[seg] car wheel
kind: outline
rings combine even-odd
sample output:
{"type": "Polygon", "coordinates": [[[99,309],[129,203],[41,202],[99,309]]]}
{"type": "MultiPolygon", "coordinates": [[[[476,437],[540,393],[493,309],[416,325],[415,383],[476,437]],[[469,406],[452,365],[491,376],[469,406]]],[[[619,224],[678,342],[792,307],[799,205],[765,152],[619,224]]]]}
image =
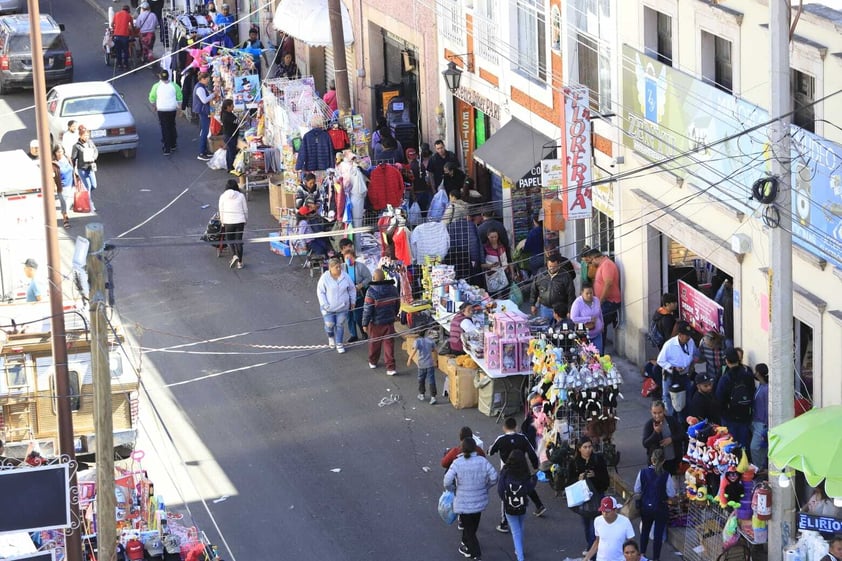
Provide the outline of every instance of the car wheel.
{"type": "Polygon", "coordinates": [[[134,159],[136,156],[137,149],[124,149],[126,150],[122,150],[122,154],[125,159],[134,159]]]}

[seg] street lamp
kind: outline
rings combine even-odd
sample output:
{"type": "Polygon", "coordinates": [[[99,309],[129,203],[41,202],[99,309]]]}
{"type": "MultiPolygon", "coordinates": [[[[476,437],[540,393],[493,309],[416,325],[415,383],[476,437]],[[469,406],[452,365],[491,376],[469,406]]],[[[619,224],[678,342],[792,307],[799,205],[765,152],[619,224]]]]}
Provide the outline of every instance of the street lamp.
{"type": "Polygon", "coordinates": [[[454,93],[459,90],[462,72],[453,61],[449,61],[447,67],[447,69],[442,72],[443,77],[450,92],[454,93]]]}

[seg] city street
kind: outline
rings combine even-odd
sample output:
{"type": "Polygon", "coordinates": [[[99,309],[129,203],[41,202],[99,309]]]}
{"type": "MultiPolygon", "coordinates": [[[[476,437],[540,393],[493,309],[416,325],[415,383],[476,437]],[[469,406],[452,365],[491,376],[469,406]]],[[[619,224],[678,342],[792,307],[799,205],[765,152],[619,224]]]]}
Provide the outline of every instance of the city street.
{"type": "MultiPolygon", "coordinates": [[[[178,151],[168,158],[161,155],[157,117],[146,96],[156,77],[148,67],[114,81],[137,119],[141,143],[135,160],[111,153],[100,158],[95,215],[75,215],[62,250],[67,261],[72,241],[88,222],[102,222],[114,250],[115,313],[132,343],[145,351],[138,361],[145,390],[141,403],[143,465],[172,510],[190,514],[227,561],[256,561],[274,559],[340,561],[458,559],[459,531],[442,523],[435,511],[443,474],[439,461],[444,449],[455,444],[460,426],[471,425],[489,445],[501,428],[475,409],[456,410],[444,399],[434,406],[416,401],[415,369],[404,366],[406,354],[398,351],[398,377],[368,369],[364,346],[352,346],[344,356],[327,349],[315,295],[316,282],[307,271],[270,252],[268,243],[246,243],[243,270],[233,270],[198,240],[229,175],[196,160],[198,127],[179,117],[178,151]]],[[[104,19],[83,0],[42,1],[42,9],[66,25],[67,40],[73,53],[76,81],[103,80],[113,76],[100,54],[104,19]]],[[[584,541],[580,520],[542,483],[538,490],[550,508],[544,518],[526,520],[527,559],[538,561],[581,557],[584,541]]],[[[621,408],[623,469],[634,473],[644,459],[638,435],[648,413],[639,395],[639,374],[629,369],[621,408]]],[[[31,89],[0,97],[0,130],[4,149],[25,148],[34,136],[34,110],[8,113],[32,105],[31,89]]],[[[495,531],[500,505],[495,493],[482,521],[479,534],[485,560],[515,559],[510,536],[495,531]]],[[[275,229],[265,189],[250,200],[246,239],[263,237],[275,229]]]]}

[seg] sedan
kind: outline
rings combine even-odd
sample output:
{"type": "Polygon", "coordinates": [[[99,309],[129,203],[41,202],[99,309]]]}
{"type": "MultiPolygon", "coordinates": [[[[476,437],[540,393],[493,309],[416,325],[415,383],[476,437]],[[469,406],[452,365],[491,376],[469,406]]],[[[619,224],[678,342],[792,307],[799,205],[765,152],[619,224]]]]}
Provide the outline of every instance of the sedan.
{"type": "Polygon", "coordinates": [[[27,0],[0,0],[0,13],[4,14],[9,13],[13,14],[16,13],[27,13],[27,0]]]}
{"type": "Polygon", "coordinates": [[[126,159],[135,157],[139,139],[137,132],[135,119],[119,93],[108,82],[80,82],[55,86],[47,95],[48,120],[52,143],[60,141],[69,121],[74,120],[91,131],[91,138],[96,145],[100,153],[121,152],[126,159]]]}

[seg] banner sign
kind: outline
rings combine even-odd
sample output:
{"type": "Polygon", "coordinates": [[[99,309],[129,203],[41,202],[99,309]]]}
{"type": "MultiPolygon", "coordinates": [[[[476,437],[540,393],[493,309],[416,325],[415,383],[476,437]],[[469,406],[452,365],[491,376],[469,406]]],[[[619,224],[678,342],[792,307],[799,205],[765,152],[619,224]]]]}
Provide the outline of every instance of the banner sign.
{"type": "Polygon", "coordinates": [[[589,90],[586,86],[564,88],[565,111],[562,126],[563,153],[565,160],[562,197],[564,204],[564,216],[565,220],[590,219],[592,215],[592,195],[591,190],[592,172],[591,124],[590,119],[589,90]]]}
{"type": "Polygon", "coordinates": [[[723,333],[723,322],[724,308],[685,282],[678,280],[679,318],[686,321],[698,332],[702,334],[712,331],[723,333]]]}
{"type": "Polygon", "coordinates": [[[842,533],[842,520],[826,516],[816,516],[803,513],[799,513],[797,526],[799,530],[808,530],[817,531],[823,533],[831,533],[835,534],[842,533]]]}

